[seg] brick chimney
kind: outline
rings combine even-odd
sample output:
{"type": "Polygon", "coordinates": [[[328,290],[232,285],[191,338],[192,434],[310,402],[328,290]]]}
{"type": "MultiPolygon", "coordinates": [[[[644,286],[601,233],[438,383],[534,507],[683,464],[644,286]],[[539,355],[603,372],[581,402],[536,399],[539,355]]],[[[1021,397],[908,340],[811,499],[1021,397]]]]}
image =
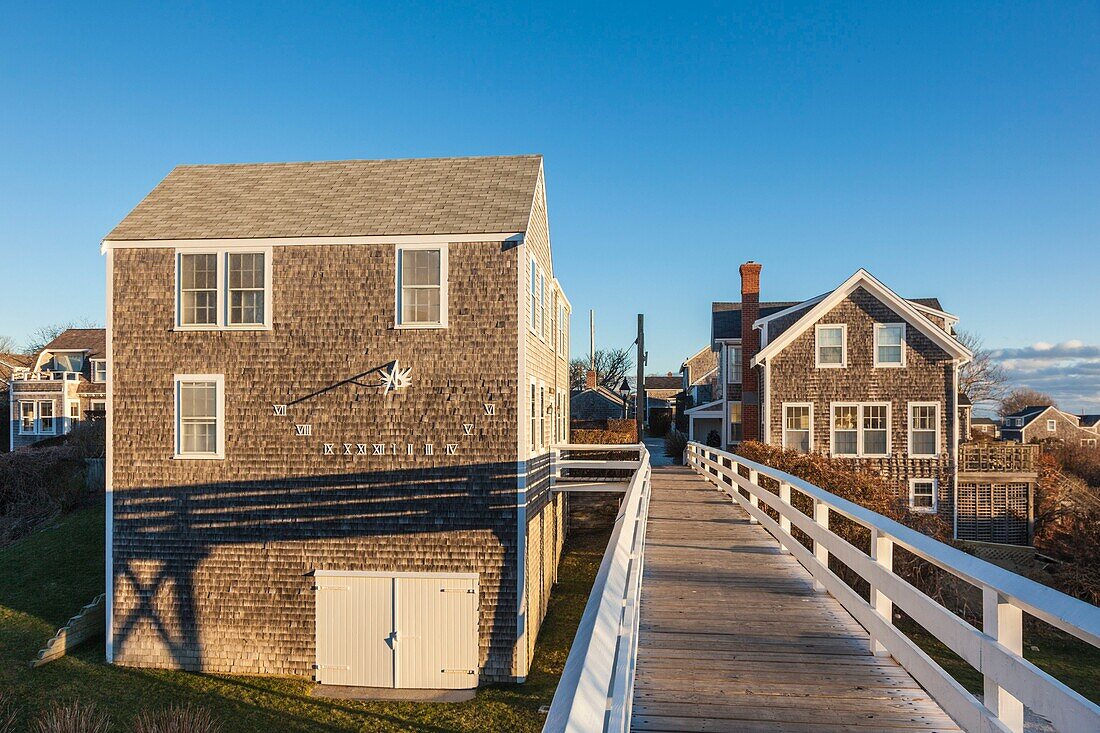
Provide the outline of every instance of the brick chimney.
{"type": "Polygon", "coordinates": [[[761,440],[761,422],[759,388],[756,370],[750,366],[752,359],[760,350],[759,333],[752,325],[760,317],[760,274],[763,266],[750,260],[740,266],[741,286],[741,335],[742,357],[742,435],[744,441],[761,440]]]}
{"type": "Polygon", "coordinates": [[[595,389],[597,385],[597,374],[595,370],[591,369],[586,371],[585,380],[585,387],[588,389],[595,389]]]}

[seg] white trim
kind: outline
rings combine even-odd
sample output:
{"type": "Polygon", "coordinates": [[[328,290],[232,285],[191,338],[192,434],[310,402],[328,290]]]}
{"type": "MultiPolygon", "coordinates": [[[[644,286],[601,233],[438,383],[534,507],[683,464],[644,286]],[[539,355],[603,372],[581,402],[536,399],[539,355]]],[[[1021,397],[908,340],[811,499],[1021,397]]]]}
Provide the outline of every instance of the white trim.
{"type": "Polygon", "coordinates": [[[1057,419],[1046,419],[1046,432],[1057,432],[1057,419]]]}
{"type": "Polygon", "coordinates": [[[831,293],[824,293],[815,297],[787,307],[782,310],[772,314],[758,318],[753,324],[753,329],[759,329],[766,326],[773,320],[780,318],[818,303],[831,293]]]}
{"type": "Polygon", "coordinates": [[[46,400],[36,400],[36,434],[50,436],[58,434],[57,400],[53,399],[46,400]],[[50,422],[50,428],[48,431],[43,428],[42,423],[43,419],[41,407],[45,404],[49,404],[51,409],[49,418],[50,422]]]}
{"type": "Polygon", "coordinates": [[[447,572],[425,571],[366,571],[344,570],[329,570],[319,569],[313,571],[313,577],[359,577],[382,578],[423,578],[456,579],[472,579],[479,580],[479,573],[473,572],[447,572]]]}
{"type": "Polygon", "coordinates": [[[936,309],[916,302],[911,300],[906,300],[910,305],[917,310],[925,314],[930,314],[944,319],[948,326],[952,326],[960,322],[959,317],[946,311],[936,309]]]}
{"type": "Polygon", "coordinates": [[[259,246],[359,245],[380,244],[430,244],[480,242],[524,242],[524,232],[490,233],[393,235],[279,237],[231,238],[150,239],[146,240],[117,240],[103,239],[101,245],[101,255],[115,249],[138,248],[242,247],[247,248],[259,246]]]}
{"type": "Polygon", "coordinates": [[[114,294],[114,252],[109,250],[106,254],[106,318],[105,339],[107,366],[105,446],[105,520],[104,524],[105,580],[105,658],[108,664],[114,661],[113,607],[114,587],[113,556],[113,501],[114,485],[113,476],[114,454],[113,427],[114,427],[113,404],[114,389],[111,366],[113,362],[113,316],[114,294]]]}
{"type": "MultiPolygon", "coordinates": [[[[20,399],[11,403],[13,406],[18,404],[17,414],[18,430],[18,435],[38,435],[38,409],[37,407],[38,399],[32,399],[28,400],[20,399]],[[30,413],[31,430],[24,430],[23,404],[30,405],[31,409],[30,413]]],[[[12,431],[13,435],[16,431],[12,431]]]]}
{"type": "Polygon", "coordinates": [[[825,316],[838,304],[859,287],[863,287],[872,295],[884,303],[950,355],[969,361],[973,355],[968,349],[931,321],[910,303],[899,296],[872,276],[869,272],[861,268],[837,288],[824,298],[757,354],[752,363],[754,367],[782,350],[813,324],[825,316]]]}
{"type": "Polygon", "coordinates": [[[771,440],[771,424],[770,407],[771,403],[770,390],[770,362],[765,362],[763,375],[764,383],[760,386],[762,394],[763,432],[763,439],[765,444],[770,444],[771,440]]]}
{"type": "Polygon", "coordinates": [[[830,434],[829,455],[833,457],[850,458],[854,458],[859,457],[861,448],[862,407],[858,402],[844,402],[838,401],[829,403],[829,414],[830,434]],[[835,409],[839,407],[852,407],[856,408],[856,423],[854,430],[856,439],[855,452],[842,454],[837,452],[835,416],[835,409]]]}
{"type": "Polygon", "coordinates": [[[105,384],[107,380],[107,358],[96,358],[94,359],[89,359],[91,367],[91,375],[92,377],[91,382],[97,384],[105,384]],[[103,364],[104,379],[100,380],[96,379],[96,364],[100,363],[103,364]]]}
{"type": "Polygon", "coordinates": [[[393,324],[395,329],[404,330],[445,329],[449,326],[449,255],[447,243],[406,243],[395,245],[394,281],[395,285],[394,300],[395,307],[393,324]],[[402,305],[401,257],[404,250],[414,251],[418,250],[439,251],[440,282],[439,286],[440,300],[439,322],[411,323],[403,323],[401,315],[402,305]]]}
{"type": "Polygon", "coordinates": [[[909,458],[938,458],[941,452],[942,438],[941,432],[942,406],[940,402],[924,401],[913,401],[907,403],[907,450],[909,458]],[[914,422],[913,411],[914,407],[934,407],[936,411],[935,418],[935,439],[934,452],[929,454],[917,453],[913,449],[914,439],[914,422]]]}
{"type": "Polygon", "coordinates": [[[782,402],[781,411],[782,416],[781,421],[781,447],[787,449],[786,435],[788,431],[786,424],[786,411],[788,407],[804,407],[808,408],[808,440],[806,454],[812,453],[814,449],[814,406],[812,402],[782,402]]]}
{"type": "Polygon", "coordinates": [[[910,478],[908,482],[909,488],[908,506],[911,511],[922,513],[936,513],[938,509],[938,480],[932,476],[925,478],[910,478]],[[914,483],[932,483],[932,507],[919,507],[914,505],[914,483]]]}
{"type": "Polygon", "coordinates": [[[721,415],[721,407],[715,408],[715,406],[720,405],[724,400],[719,399],[690,408],[684,411],[684,415],[690,415],[702,412],[712,412],[717,415],[721,415]]]}
{"type": "Polygon", "coordinates": [[[723,352],[726,360],[724,372],[725,372],[726,386],[731,385],[739,385],[743,384],[743,364],[741,369],[737,370],[735,382],[733,378],[733,369],[732,358],[735,352],[740,352],[743,361],[743,348],[739,345],[730,344],[725,346],[723,352]]]}
{"type": "Polygon", "coordinates": [[[176,247],[174,258],[174,295],[175,309],[173,331],[263,331],[272,329],[273,294],[274,288],[272,277],[273,267],[272,263],[273,255],[271,246],[255,246],[228,249],[224,247],[176,247]],[[229,295],[228,260],[230,254],[262,254],[264,258],[264,323],[246,324],[229,324],[230,299],[229,295]],[[183,324],[182,316],[181,262],[184,255],[211,254],[215,255],[216,271],[215,279],[216,283],[215,320],[214,324],[183,324]]]}
{"type": "Polygon", "coordinates": [[[191,460],[220,460],[225,458],[225,407],[224,374],[174,374],[173,379],[174,425],[174,459],[191,460]],[[180,385],[185,382],[214,382],[216,391],[215,406],[215,431],[216,444],[214,453],[183,453],[181,449],[180,418],[180,385]]]}
{"type": "MultiPolygon", "coordinates": [[[[534,335],[538,336],[538,328],[537,317],[538,311],[536,305],[536,291],[538,276],[538,264],[535,257],[532,253],[528,258],[528,265],[529,269],[526,278],[526,284],[523,291],[528,295],[529,311],[526,312],[528,329],[534,335]]],[[[526,303],[524,310],[527,310],[526,303]]]]}
{"type": "Polygon", "coordinates": [[[860,403],[859,444],[860,457],[867,458],[890,458],[893,453],[893,432],[892,403],[887,401],[868,401],[860,403]],[[886,428],[885,453],[870,453],[866,447],[864,434],[866,430],[864,422],[866,416],[864,410],[868,407],[886,407],[886,428]]]}
{"type": "MultiPolygon", "coordinates": [[[[848,332],[846,323],[822,323],[815,326],[815,344],[814,348],[815,352],[814,356],[815,368],[821,369],[826,368],[842,369],[848,366],[847,358],[848,354],[847,341],[848,332]],[[839,364],[829,363],[822,363],[820,359],[820,352],[821,348],[820,339],[820,334],[822,330],[831,330],[837,328],[841,329],[842,338],[841,349],[841,361],[839,364]]],[[[835,346],[828,346],[825,348],[835,348],[835,346]]]]}
{"type": "MultiPolygon", "coordinates": [[[[526,539],[527,535],[526,516],[526,486],[529,463],[525,426],[526,422],[526,395],[517,395],[516,419],[517,423],[516,484],[516,527],[517,547],[516,570],[516,638],[513,651],[517,671],[526,669],[526,558],[526,539]]],[[[527,245],[522,240],[517,248],[517,314],[523,313],[525,317],[527,269],[521,264],[527,260],[527,245]]],[[[517,392],[527,389],[525,385],[527,353],[527,331],[517,327],[517,392]]]]}
{"type": "Polygon", "coordinates": [[[907,330],[905,322],[899,323],[875,323],[873,326],[873,368],[905,368],[907,364],[907,330]],[[880,332],[886,328],[897,328],[899,326],[901,330],[900,347],[900,362],[882,362],[879,358],[879,342],[880,332]]]}

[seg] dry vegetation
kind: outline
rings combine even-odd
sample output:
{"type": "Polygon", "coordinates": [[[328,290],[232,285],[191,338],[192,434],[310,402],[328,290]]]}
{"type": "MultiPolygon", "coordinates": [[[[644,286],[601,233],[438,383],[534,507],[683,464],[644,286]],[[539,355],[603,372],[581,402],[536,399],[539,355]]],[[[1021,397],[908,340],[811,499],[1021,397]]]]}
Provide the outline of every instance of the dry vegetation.
{"type": "Polygon", "coordinates": [[[1058,589],[1094,604],[1100,605],[1100,485],[1100,452],[1093,448],[1055,446],[1039,455],[1040,472],[1036,500],[1034,544],[1039,551],[1059,561],[1050,571],[1049,579],[1035,578],[1053,585],[1058,589]]]}

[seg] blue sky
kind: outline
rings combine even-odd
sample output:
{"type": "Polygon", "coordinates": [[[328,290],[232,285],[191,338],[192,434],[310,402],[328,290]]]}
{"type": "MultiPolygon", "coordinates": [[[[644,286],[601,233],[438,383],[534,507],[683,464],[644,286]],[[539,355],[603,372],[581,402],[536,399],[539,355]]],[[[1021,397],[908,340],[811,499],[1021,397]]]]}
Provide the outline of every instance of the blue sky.
{"type": "Polygon", "coordinates": [[[574,305],[573,354],[587,352],[587,310],[595,308],[599,346],[624,346],[633,341],[636,313],[646,312],[651,372],[673,370],[708,339],[710,300],[737,299],[739,262],[762,261],[764,299],[797,299],[830,289],[862,265],[904,296],[935,296],[1004,356],[1017,382],[1043,385],[1071,409],[1100,410],[1100,8],[1096,3],[912,5],[722,4],[706,7],[577,5],[339,4],[106,4],[67,8],[28,3],[6,7],[0,46],[0,270],[5,271],[0,331],[22,342],[37,325],[69,319],[103,320],[105,277],[98,241],[175,163],[190,163],[526,153],[545,154],[556,271],[574,305]]]}

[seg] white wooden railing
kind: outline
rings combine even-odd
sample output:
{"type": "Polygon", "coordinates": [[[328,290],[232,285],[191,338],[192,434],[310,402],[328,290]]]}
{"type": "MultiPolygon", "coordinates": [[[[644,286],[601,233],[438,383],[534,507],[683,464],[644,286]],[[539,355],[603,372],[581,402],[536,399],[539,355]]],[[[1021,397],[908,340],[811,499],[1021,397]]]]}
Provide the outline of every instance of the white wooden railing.
{"type": "Polygon", "coordinates": [[[965,553],[791,475],[718,449],[691,442],[685,454],[688,464],[738,503],[813,575],[816,587],[832,594],[870,634],[873,653],[894,657],[964,730],[1022,732],[1024,705],[1047,719],[1061,732],[1100,731],[1100,707],[1023,658],[1023,617],[1024,612],[1096,647],[1100,647],[1100,609],[965,553]],[[978,630],[893,572],[893,550],[896,545],[981,590],[983,598],[983,629],[978,630]],[[892,624],[895,604],[984,676],[984,705],[892,624]],[[872,535],[870,556],[829,530],[830,511],[868,528],[872,535]],[[827,568],[830,553],[870,584],[870,603],[827,568]],[[793,491],[812,499],[813,516],[809,516],[790,504],[793,491]],[[814,540],[811,551],[791,535],[794,526],[814,540]],[[779,483],[776,492],[758,485],[760,475],[779,483]],[[779,514],[778,523],[763,510],[765,506],[779,514]]]}
{"type": "Polygon", "coordinates": [[[12,371],[12,381],[77,381],[80,376],[80,372],[59,371],[37,371],[26,368],[18,368],[12,371]]]}
{"type": "Polygon", "coordinates": [[[612,533],[567,659],[543,729],[547,733],[583,733],[596,732],[623,733],[629,730],[638,642],[639,604],[644,556],[644,541],[651,487],[651,471],[648,451],[643,444],[631,445],[568,445],[559,447],[570,452],[593,451],[637,451],[639,458],[620,507],[612,533]]]}
{"type": "Polygon", "coordinates": [[[586,490],[627,491],[630,478],[622,475],[625,471],[636,472],[641,465],[641,451],[644,451],[644,444],[558,444],[550,447],[552,484],[573,484],[565,490],[578,490],[577,484],[587,484],[579,489],[586,490]],[[605,454],[609,452],[636,454],[638,458],[624,459],[610,459],[583,457],[592,453],[605,454]],[[574,472],[579,469],[584,471],[586,475],[578,475],[574,472]],[[604,472],[610,470],[616,471],[615,477],[604,472]]]}

